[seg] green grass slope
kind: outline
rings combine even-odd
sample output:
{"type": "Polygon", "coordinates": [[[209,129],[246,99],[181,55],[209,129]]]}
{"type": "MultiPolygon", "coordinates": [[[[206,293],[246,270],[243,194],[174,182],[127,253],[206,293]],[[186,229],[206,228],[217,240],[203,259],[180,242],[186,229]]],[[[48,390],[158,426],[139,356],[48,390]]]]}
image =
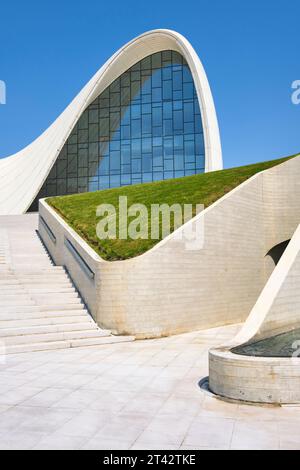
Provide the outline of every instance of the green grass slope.
{"type": "MultiPolygon", "coordinates": [[[[104,259],[112,261],[128,259],[140,255],[153,247],[160,240],[144,239],[113,239],[99,240],[96,233],[96,226],[100,219],[96,214],[96,209],[100,204],[107,203],[114,205],[118,212],[119,204],[119,196],[127,195],[128,201],[128,206],[135,203],[141,203],[150,208],[151,204],[203,204],[207,207],[252,176],[257,173],[281,163],[293,157],[288,157],[275,160],[229,169],[175,179],[111,189],[89,193],[58,197],[48,198],[47,203],[58,212],[67,223],[104,259]]],[[[149,233],[150,231],[150,218],[149,220],[149,233]]],[[[171,231],[175,228],[171,226],[171,231]]]]}

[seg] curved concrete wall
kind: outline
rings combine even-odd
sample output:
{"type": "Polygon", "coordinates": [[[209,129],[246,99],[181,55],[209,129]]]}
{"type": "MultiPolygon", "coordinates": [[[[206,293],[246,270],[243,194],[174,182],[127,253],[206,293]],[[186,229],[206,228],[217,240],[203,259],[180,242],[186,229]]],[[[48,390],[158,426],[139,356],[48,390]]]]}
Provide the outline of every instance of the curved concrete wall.
{"type": "Polygon", "coordinates": [[[153,337],[244,321],[248,316],[270,273],[270,268],[265,261],[265,256],[272,246],[291,237],[299,222],[300,200],[300,156],[254,176],[199,214],[194,220],[202,219],[204,226],[204,246],[196,251],[187,251],[184,241],[177,239],[178,232],[185,230],[183,226],[143,255],[126,261],[107,262],[98,257],[75,232],[44,202],[40,202],[40,213],[57,238],[56,245],[52,242],[43,223],[40,223],[40,234],[57,264],[66,265],[87,303],[94,317],[100,325],[119,333],[129,333],[139,337],[153,337]],[[88,279],[80,269],[64,245],[65,236],[71,240],[95,274],[94,280],[88,279]]]}
{"type": "Polygon", "coordinates": [[[234,354],[228,350],[227,345],[222,348],[210,351],[209,356],[209,386],[211,391],[220,396],[232,399],[256,403],[289,404],[293,404],[300,403],[300,358],[258,357],[251,357],[234,354]]]}
{"type": "Polygon", "coordinates": [[[210,370],[209,381],[210,387],[213,392],[226,397],[256,402],[279,403],[300,403],[300,361],[298,357],[293,358],[259,357],[240,355],[232,352],[232,348],[243,344],[252,343],[300,327],[300,296],[299,292],[300,270],[300,224],[263,290],[239,334],[229,343],[218,348],[211,350],[209,356],[209,366],[210,370]]]}
{"type": "Polygon", "coordinates": [[[155,30],[146,33],[131,41],[114,54],[92,78],[66,109],[44,133],[31,144],[16,154],[5,159],[0,159],[0,215],[25,213],[37,195],[47,177],[63,146],[84,110],[118,77],[130,67],[147,56],[160,51],[169,49],[179,52],[186,60],[192,73],[198,96],[203,126],[206,164],[205,171],[217,170],[222,168],[222,158],[219,132],[213,99],[205,72],[199,58],[189,42],[179,33],[168,30],[155,30]]]}
{"type": "Polygon", "coordinates": [[[247,342],[253,342],[288,331],[292,329],[300,327],[300,294],[299,290],[300,280],[300,225],[299,225],[274,271],[272,273],[241,331],[236,338],[239,344],[247,342]]]}

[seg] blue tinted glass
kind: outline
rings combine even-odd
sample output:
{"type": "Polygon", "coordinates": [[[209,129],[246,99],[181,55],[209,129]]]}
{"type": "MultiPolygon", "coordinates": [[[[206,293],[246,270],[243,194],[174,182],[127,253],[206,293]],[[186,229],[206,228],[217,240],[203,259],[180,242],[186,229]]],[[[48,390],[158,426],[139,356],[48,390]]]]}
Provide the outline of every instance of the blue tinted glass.
{"type": "Polygon", "coordinates": [[[152,149],[152,140],[149,138],[144,138],[142,141],[142,153],[150,153],[152,149]]]}
{"type": "Polygon", "coordinates": [[[148,172],[152,171],[152,155],[150,154],[145,154],[144,156],[143,154],[142,165],[143,172],[148,172]]]}
{"type": "Polygon", "coordinates": [[[183,86],[183,99],[193,99],[194,91],[194,87],[193,83],[184,83],[183,86]]]}
{"type": "Polygon", "coordinates": [[[161,85],[162,77],[162,73],[160,69],[159,69],[155,71],[154,72],[152,76],[152,88],[160,87],[161,85]]]}
{"type": "Polygon", "coordinates": [[[184,103],[184,121],[187,122],[193,122],[194,120],[194,108],[193,101],[189,102],[189,101],[184,103]]]}
{"type": "Polygon", "coordinates": [[[184,157],[183,153],[179,153],[175,155],[174,166],[175,170],[184,170],[184,157]]]}
{"type": "Polygon", "coordinates": [[[153,147],[160,146],[162,145],[162,138],[160,137],[153,137],[153,147]]]}
{"type": "Polygon", "coordinates": [[[121,182],[120,175],[115,175],[110,177],[110,187],[119,187],[120,185],[120,180],[121,182]]]}
{"type": "Polygon", "coordinates": [[[132,156],[135,157],[140,157],[141,153],[141,140],[139,139],[136,139],[132,140],[131,148],[132,150],[132,156]]]}
{"type": "Polygon", "coordinates": [[[130,164],[131,158],[131,153],[130,146],[126,145],[128,146],[123,146],[121,150],[121,160],[122,164],[130,164]]]}
{"type": "Polygon", "coordinates": [[[163,82],[163,100],[171,100],[172,98],[172,82],[171,80],[167,80],[163,82]]]}
{"type": "Polygon", "coordinates": [[[145,134],[151,134],[152,125],[151,114],[146,114],[142,116],[142,133],[145,134]]]}
{"type": "Polygon", "coordinates": [[[140,137],[141,135],[141,121],[136,119],[131,122],[131,134],[133,138],[140,137]]]}
{"type": "Polygon", "coordinates": [[[176,177],[203,172],[205,165],[205,149],[200,108],[191,72],[186,62],[178,52],[163,51],[154,54],[137,63],[117,79],[86,109],[73,129],[40,193],[38,198],[53,195],[71,194],[73,192],[93,191],[106,188],[176,177]]]}
{"type": "Polygon", "coordinates": [[[153,126],[161,126],[162,124],[162,108],[160,108],[156,107],[158,108],[153,108],[152,115],[152,120],[153,126]]]}
{"type": "Polygon", "coordinates": [[[121,126],[121,138],[122,140],[126,139],[130,139],[130,126],[121,126]]]}
{"type": "Polygon", "coordinates": [[[132,160],[132,172],[135,173],[140,172],[141,170],[141,163],[142,163],[140,159],[134,160],[136,159],[132,160]]]}
{"type": "Polygon", "coordinates": [[[131,118],[134,119],[138,119],[140,117],[141,113],[141,106],[139,105],[132,105],[131,108],[131,118]]]}
{"type": "Polygon", "coordinates": [[[162,89],[160,88],[156,88],[152,90],[152,98],[153,102],[161,102],[162,100],[162,89]]]}
{"type": "Polygon", "coordinates": [[[125,174],[121,176],[121,185],[130,185],[131,183],[131,174],[125,174]]]}
{"type": "Polygon", "coordinates": [[[183,114],[181,110],[177,110],[175,111],[174,112],[174,130],[178,130],[183,131],[183,114]]]}
{"type": "Polygon", "coordinates": [[[179,71],[175,71],[173,75],[173,89],[174,91],[178,91],[182,90],[182,73],[179,71]]]}

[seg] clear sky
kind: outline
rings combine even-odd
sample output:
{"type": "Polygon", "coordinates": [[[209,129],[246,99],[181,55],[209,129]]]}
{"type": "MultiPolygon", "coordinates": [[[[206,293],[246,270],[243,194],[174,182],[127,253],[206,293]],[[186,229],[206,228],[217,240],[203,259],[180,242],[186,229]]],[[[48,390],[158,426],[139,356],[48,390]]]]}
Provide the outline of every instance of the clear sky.
{"type": "Polygon", "coordinates": [[[187,37],[199,55],[204,65],[211,85],[219,121],[225,168],[273,158],[300,152],[300,107],[291,103],[291,83],[300,78],[300,2],[287,0],[147,0],[86,0],[82,1],[50,0],[1,1],[0,10],[0,79],[7,83],[7,105],[0,105],[0,157],[10,155],[28,144],[50,125],[97,70],[117,49],[136,36],[150,29],[167,28],[176,30],[187,37]]]}

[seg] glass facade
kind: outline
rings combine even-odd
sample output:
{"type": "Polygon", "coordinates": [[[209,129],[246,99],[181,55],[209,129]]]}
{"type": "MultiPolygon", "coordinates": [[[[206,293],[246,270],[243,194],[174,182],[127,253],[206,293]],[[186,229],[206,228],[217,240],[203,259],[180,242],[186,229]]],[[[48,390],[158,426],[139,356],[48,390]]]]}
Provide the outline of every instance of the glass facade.
{"type": "Polygon", "coordinates": [[[37,199],[42,197],[78,193],[184,176],[204,172],[205,163],[203,131],[198,100],[191,72],[185,60],[179,53],[170,50],[157,53],[147,57],[133,66],[113,82],[84,112],[70,135],[40,192],[37,199]]]}

